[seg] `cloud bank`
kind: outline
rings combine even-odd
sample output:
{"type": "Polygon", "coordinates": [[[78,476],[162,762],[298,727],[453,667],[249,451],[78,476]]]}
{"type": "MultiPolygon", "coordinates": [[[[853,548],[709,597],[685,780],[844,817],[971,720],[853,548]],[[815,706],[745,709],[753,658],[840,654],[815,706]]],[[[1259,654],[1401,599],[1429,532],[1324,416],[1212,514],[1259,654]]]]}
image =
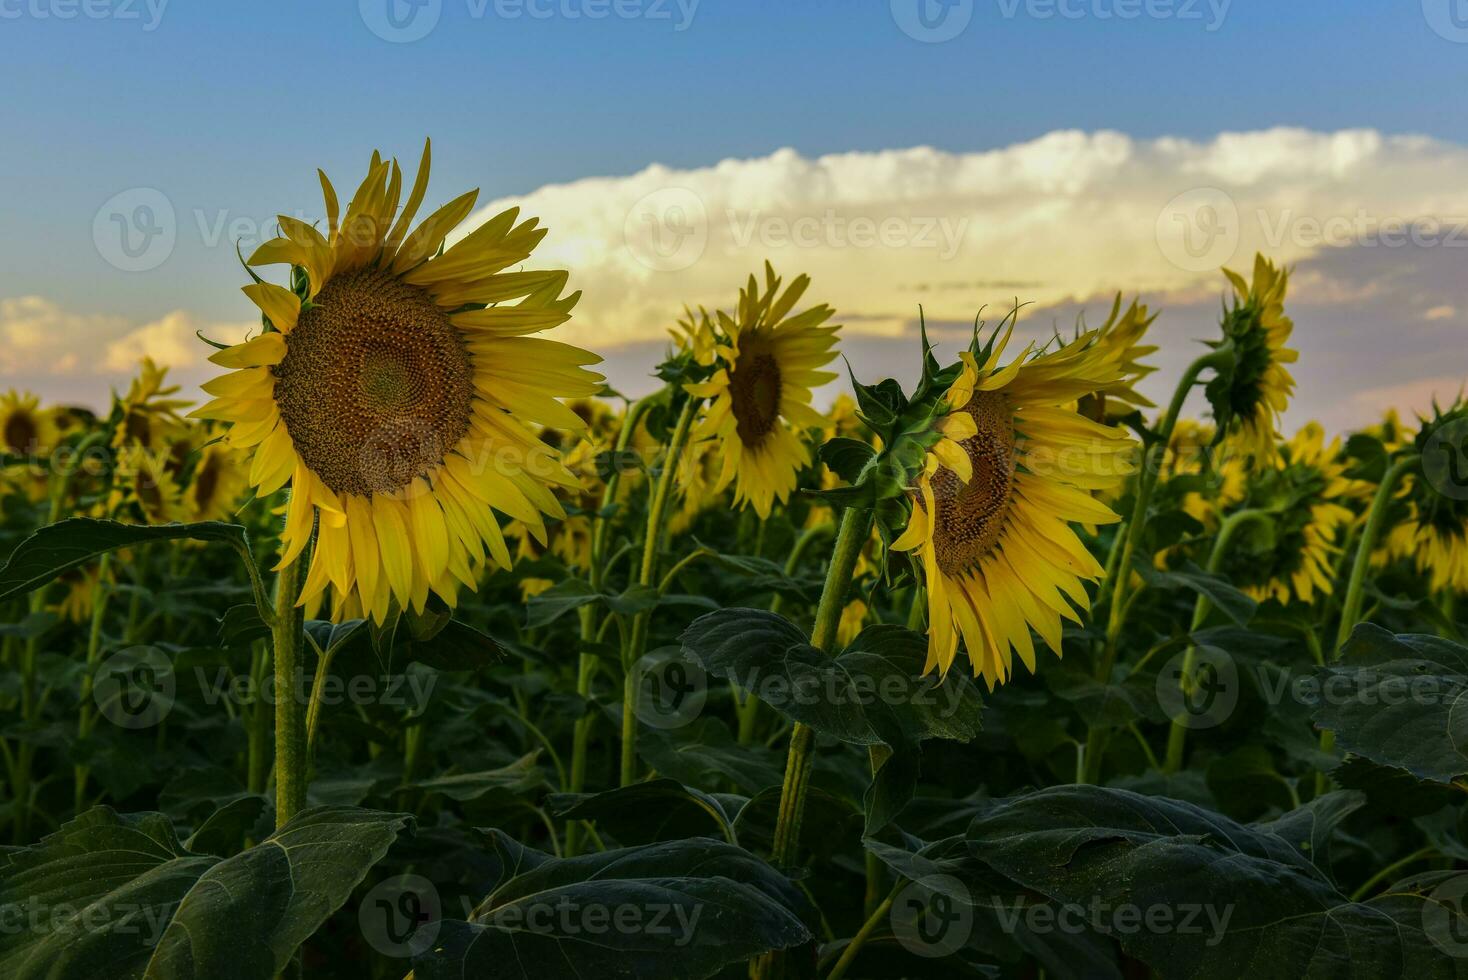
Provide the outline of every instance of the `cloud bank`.
{"type": "MultiPolygon", "coordinates": [[[[1297,322],[1300,391],[1292,422],[1318,416],[1337,427],[1365,422],[1390,398],[1418,408],[1468,372],[1462,339],[1468,306],[1468,148],[1423,137],[1354,130],[1326,133],[1282,128],[1193,141],[1174,138],[1139,140],[1117,132],[1064,131],[988,152],[950,153],[927,147],[805,157],[790,149],[688,170],[655,165],[629,176],[588,178],[486,203],[465,230],[510,206],[539,217],[551,231],[534,256],[534,267],[566,267],[585,296],[561,337],[608,354],[612,381],[625,391],[645,390],[650,365],[683,304],[730,307],[744,278],[768,258],[786,275],[807,271],[815,280],[811,296],[838,308],[852,362],[880,376],[910,362],[919,305],[936,331],[956,344],[981,306],[993,320],[1015,300],[1031,304],[1024,319],[1035,336],[1070,327],[1078,314],[1102,315],[1114,290],[1136,293],[1165,312],[1157,327],[1163,368],[1152,380],[1161,389],[1215,329],[1223,265],[1247,266],[1256,250],[1297,267],[1290,309],[1297,322]]],[[[189,380],[207,373],[194,329],[229,339],[250,316],[242,300],[238,324],[203,323],[186,311],[170,311],[147,325],[69,311],[37,296],[0,300],[0,372],[13,378],[76,379],[65,388],[123,373],[142,352],[181,367],[189,380]]]]}

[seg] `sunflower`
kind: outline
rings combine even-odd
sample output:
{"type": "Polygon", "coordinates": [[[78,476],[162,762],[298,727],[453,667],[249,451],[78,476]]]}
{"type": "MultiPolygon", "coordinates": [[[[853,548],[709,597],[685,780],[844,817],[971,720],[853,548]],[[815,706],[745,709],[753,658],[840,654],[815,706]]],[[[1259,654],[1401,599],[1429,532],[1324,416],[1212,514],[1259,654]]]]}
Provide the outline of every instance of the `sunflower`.
{"type": "Polygon", "coordinates": [[[176,471],[170,465],[171,456],[135,446],[120,450],[106,512],[122,519],[150,525],[160,525],[184,520],[187,516],[183,501],[183,488],[178,481],[176,471]]]}
{"type": "Polygon", "coordinates": [[[1155,407],[1154,403],[1138,392],[1135,387],[1141,380],[1155,371],[1156,367],[1142,363],[1141,359],[1157,351],[1157,346],[1143,343],[1147,331],[1159,314],[1149,312],[1147,307],[1134,300],[1123,313],[1121,306],[1122,294],[1118,292],[1106,321],[1096,330],[1094,343],[1118,362],[1122,373],[1119,380],[1103,389],[1083,396],[1079,401],[1079,411],[1088,418],[1102,422],[1113,416],[1123,415],[1134,409],[1155,407]]]}
{"type": "Polygon", "coordinates": [[[510,208],[444,248],[446,238],[472,210],[478,191],[458,196],[409,232],[427,188],[431,151],[426,143],[416,180],[401,207],[402,176],[397,163],[373,154],[368,174],[342,214],[331,182],[321,173],[327,232],[288,216],[278,217],[283,236],[263,243],[249,265],[289,264],[293,290],[259,280],[243,289],[265,315],[266,333],[212,355],[212,362],[234,370],[202,386],[215,399],[193,414],[229,423],[228,444],[251,453],[250,480],[261,497],[291,486],[278,569],[298,561],[316,525],[318,531],[300,602],[309,603],[330,589],[338,618],[360,610],[381,623],[394,605],[422,610],[431,591],[453,606],[461,585],[473,589],[484,564],[509,568],[511,558],[492,509],[524,523],[543,542],[545,516],[565,516],[550,487],[577,488],[577,481],[532,427],[584,428],[584,422],[559,399],[589,396],[601,387],[602,378],[584,368],[600,358],[574,347],[532,335],[566,322],[580,293],[561,296],[569,276],[563,271],[503,271],[527,260],[545,231],[510,208]]]}
{"type": "Polygon", "coordinates": [[[690,395],[714,399],[693,440],[715,440],[722,448],[723,466],[716,490],[735,482],[735,506],[752,505],[760,518],[767,518],[776,499],[784,503],[796,486],[798,472],[812,461],[802,430],[827,426],[827,420],[811,407],[812,390],[836,378],[834,373],[817,370],[834,359],[838,326],[822,326],[835,312],[827,305],[816,306],[794,316],[788,315],[810,284],[809,276],[800,275],[783,291],[772,267],[765,263],[766,283],[762,292],[752,274],[741,292],[735,318],[719,310],[718,317],[723,336],[717,347],[717,370],[709,381],[684,385],[690,395]]]}
{"type": "Polygon", "coordinates": [[[1327,443],[1320,424],[1312,422],[1303,427],[1289,442],[1277,448],[1275,466],[1255,473],[1248,486],[1247,505],[1272,512],[1267,522],[1256,521],[1242,526],[1224,561],[1225,574],[1256,601],[1274,598],[1287,605],[1292,597],[1309,604],[1317,593],[1331,594],[1333,569],[1346,530],[1356,517],[1346,502],[1361,495],[1358,483],[1345,477],[1346,463],[1338,438],[1327,443]]]}
{"type": "Polygon", "coordinates": [[[1227,311],[1222,325],[1224,340],[1213,346],[1233,345],[1233,365],[1219,373],[1205,388],[1217,422],[1225,434],[1236,435],[1238,446],[1262,462],[1274,459],[1277,422],[1294,390],[1294,380],[1285,366],[1297,360],[1299,352],[1286,347],[1294,325],[1283,309],[1288,286],[1288,272],[1257,254],[1252,285],[1231,270],[1224,270],[1236,293],[1235,307],[1227,311]]]}
{"type": "Polygon", "coordinates": [[[1428,574],[1431,592],[1468,593],[1468,466],[1464,466],[1464,432],[1468,430],[1468,405],[1460,402],[1445,411],[1435,408],[1433,419],[1423,419],[1412,445],[1423,458],[1423,473],[1412,471],[1403,477],[1396,496],[1406,502],[1406,514],[1388,533],[1385,550],[1390,557],[1411,560],[1419,573],[1428,574]]]}
{"type": "Polygon", "coordinates": [[[915,488],[911,520],[892,548],[915,551],[923,566],[928,600],[928,671],[948,672],[962,638],[975,676],[982,676],[991,689],[1009,679],[1014,651],[1031,671],[1036,669],[1032,628],[1059,657],[1063,619],[1081,621],[1076,610],[1090,607],[1083,582],[1100,580],[1104,571],[1072,529],[1070,523],[1112,523],[1119,518],[1091,492],[1118,486],[1131,470],[1135,443],[1124,430],[1089,420],[1073,409],[1079,398],[1115,383],[1122,376],[1115,358],[1094,343],[1094,332],[1052,351],[1035,351],[1033,345],[1002,369],[998,364],[1013,330],[1012,320],[1007,331],[984,349],[960,354],[964,367],[945,395],[949,411],[915,488]]]}
{"type": "Polygon", "coordinates": [[[30,393],[11,390],[0,396],[0,452],[24,459],[8,462],[0,471],[0,490],[17,493],[34,503],[44,502],[50,491],[45,456],[57,447],[61,437],[55,409],[42,409],[38,397],[30,393]]]}
{"type": "Polygon", "coordinates": [[[242,453],[216,440],[205,445],[200,450],[182,494],[182,505],[188,521],[224,520],[234,514],[238,504],[249,485],[248,473],[242,453]]]}
{"type": "Polygon", "coordinates": [[[145,356],[139,361],[140,374],[131,381],[127,394],[117,400],[118,423],[112,437],[112,446],[120,450],[131,447],[164,452],[171,438],[177,438],[184,423],[178,412],[193,405],[189,400],[170,397],[179,392],[179,386],[166,384],[168,367],[160,367],[149,357],[145,356]]]}

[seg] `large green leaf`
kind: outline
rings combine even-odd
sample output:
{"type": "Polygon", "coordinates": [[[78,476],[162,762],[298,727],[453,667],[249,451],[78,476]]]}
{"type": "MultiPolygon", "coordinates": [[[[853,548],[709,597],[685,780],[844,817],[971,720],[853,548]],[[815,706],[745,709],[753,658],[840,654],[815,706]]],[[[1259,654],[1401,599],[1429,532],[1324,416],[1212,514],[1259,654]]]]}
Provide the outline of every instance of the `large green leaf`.
{"type": "Polygon", "coordinates": [[[699,617],[681,636],[683,650],[711,674],[723,676],[794,721],[850,744],[898,747],[937,737],[969,742],[980,730],[981,699],[973,682],[956,672],[943,679],[923,673],[927,655],[926,638],[902,627],[882,625],[868,627],[835,658],[811,646],[801,630],[783,617],[765,610],[733,608],[699,617]]]}
{"type": "Polygon", "coordinates": [[[260,844],[229,858],[191,852],[180,843],[168,818],[158,813],[120,815],[105,806],[88,811],[31,847],[11,852],[0,876],[0,908],[9,916],[33,914],[39,927],[0,932],[0,976],[57,980],[208,978],[212,980],[267,980],[284,969],[298,946],[341,906],[410,820],[407,816],[347,807],[318,807],[303,812],[260,844]]]}
{"type": "Polygon", "coordinates": [[[1315,709],[1313,718],[1320,726],[1335,732],[1337,746],[1377,763],[1404,769],[1419,778],[1448,784],[1468,770],[1468,648],[1437,637],[1411,634],[1396,635],[1367,622],[1356,626],[1338,661],[1316,671],[1321,683],[1310,691],[1315,709]]]}
{"type": "Polygon", "coordinates": [[[18,544],[4,566],[0,568],[0,600],[44,585],[70,569],[83,565],[109,551],[167,540],[189,539],[249,547],[243,526],[212,521],[189,524],[168,524],[153,526],[133,525],[112,521],[77,517],[42,527],[18,544]]]}
{"type": "Polygon", "coordinates": [[[971,853],[1001,874],[1064,905],[1103,910],[1087,921],[1102,934],[1113,935],[1126,951],[1170,978],[1292,980],[1303,977],[1375,978],[1391,976],[1455,976],[1455,961],[1424,932],[1421,903],[1427,899],[1395,890],[1368,902],[1352,902],[1292,843],[1264,829],[1249,827],[1192,804],[1102,787],[1079,785],[1053,788],[1003,801],[973,821],[968,834],[971,853]],[[1137,921],[1165,924],[1135,928],[1137,921]]]}
{"type": "Polygon", "coordinates": [[[548,801],[549,809],[560,818],[594,821],[603,833],[608,833],[620,843],[637,844],[674,838],[716,833],[733,843],[738,843],[731,819],[722,802],[712,795],[687,787],[673,779],[659,778],[594,794],[553,794],[548,801]]]}
{"type": "Polygon", "coordinates": [[[504,879],[476,910],[471,921],[444,920],[431,947],[413,961],[418,980],[480,976],[503,978],[596,977],[616,976],[686,980],[713,976],[728,965],[768,951],[801,945],[812,938],[803,918],[808,908],[798,889],[759,858],[733,845],[703,837],[608,851],[562,860],[528,850],[497,831],[492,836],[507,871],[504,879]]]}

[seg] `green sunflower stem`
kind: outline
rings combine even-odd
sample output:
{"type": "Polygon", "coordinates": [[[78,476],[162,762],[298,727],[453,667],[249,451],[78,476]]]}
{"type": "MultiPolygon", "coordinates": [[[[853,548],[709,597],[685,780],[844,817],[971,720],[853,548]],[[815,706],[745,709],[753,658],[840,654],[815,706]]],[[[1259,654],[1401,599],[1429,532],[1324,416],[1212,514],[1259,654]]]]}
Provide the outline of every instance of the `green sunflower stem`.
{"type": "Polygon", "coordinates": [[[303,554],[278,572],[276,577],[271,628],[274,658],[275,721],[275,771],[276,827],[282,826],[304,808],[307,782],[307,748],[306,707],[299,697],[304,675],[304,610],[297,605],[307,557],[303,554]]]}
{"type": "MultiPolygon", "coordinates": [[[[843,514],[816,614],[811,636],[812,646],[829,653],[834,646],[845,595],[850,586],[859,556],[870,534],[872,514],[867,508],[849,507],[843,514]]],[[[796,723],[791,734],[771,852],[771,863],[782,869],[794,866],[810,775],[813,765],[814,731],[804,724],[796,723]]],[[[769,954],[757,960],[750,974],[757,979],[774,977],[779,954],[769,954]]]]}
{"type": "MultiPolygon", "coordinates": [[[[1157,440],[1144,452],[1138,478],[1132,514],[1121,530],[1120,553],[1108,559],[1108,566],[1113,566],[1109,578],[1101,584],[1104,596],[1109,585],[1108,618],[1102,657],[1097,665],[1096,678],[1103,684],[1108,682],[1117,661],[1120,636],[1128,609],[1127,593],[1135,551],[1144,529],[1153,491],[1184,403],[1204,370],[1216,369],[1233,358],[1232,344],[1226,343],[1198,358],[1185,370],[1173,394],[1157,434],[1157,440]]],[[[1096,726],[1088,731],[1083,758],[1087,782],[1095,782],[1099,776],[1106,734],[1096,726]]]]}
{"type": "MultiPolygon", "coordinates": [[[[850,586],[857,561],[870,533],[872,511],[852,506],[844,512],[817,610],[811,636],[812,646],[829,653],[834,646],[844,598],[850,586]]],[[[772,846],[772,859],[777,867],[788,867],[793,863],[798,840],[814,739],[812,730],[797,722],[792,733],[778,819],[772,846]]]]}
{"type": "MultiPolygon", "coordinates": [[[[754,741],[759,705],[758,698],[751,692],[745,693],[742,698],[736,687],[734,694],[738,710],[738,744],[750,744],[754,741]]],[[[798,537],[784,566],[784,572],[787,578],[793,576],[806,552],[814,541],[833,533],[835,526],[827,521],[807,529],[798,537]]],[[[783,604],[783,596],[777,593],[771,601],[770,610],[778,614],[783,604]]]]}
{"type": "MultiPolygon", "coordinates": [[[[1214,573],[1218,571],[1232,539],[1239,528],[1255,520],[1268,520],[1271,516],[1270,512],[1260,509],[1244,509],[1229,515],[1221,524],[1207,564],[1208,571],[1214,573]]],[[[1171,723],[1163,771],[1169,773],[1177,773],[1182,765],[1188,728],[1178,718],[1174,718],[1171,723]]],[[[1190,691],[1197,649],[1191,642],[1187,648],[1179,678],[1179,687],[1185,699],[1190,691]]],[[[1201,628],[1213,606],[1205,594],[1200,593],[1197,598],[1189,631],[1190,635],[1201,628]]]]}
{"type": "MultiPolygon", "coordinates": [[[[688,396],[667,446],[662,466],[650,498],[642,556],[637,584],[651,587],[654,582],[668,504],[672,496],[678,462],[702,399],[688,396]]],[[[637,732],[635,710],[636,689],[634,670],[645,651],[652,612],[650,608],[634,615],[629,641],[622,657],[624,667],[622,717],[621,772],[620,786],[630,785],[636,778],[636,740],[637,732]]]]}
{"type": "MultiPolygon", "coordinates": [[[[643,416],[656,394],[629,405],[615,445],[618,458],[606,478],[597,513],[593,518],[589,576],[593,589],[599,591],[603,578],[606,543],[612,521],[605,511],[616,502],[621,480],[620,457],[627,449],[643,416]]],[[[596,641],[598,625],[594,606],[588,605],[579,609],[580,645],[576,690],[583,703],[589,702],[599,660],[589,650],[596,641]]],[[[588,711],[578,717],[573,730],[573,742],[568,792],[581,793],[585,787],[588,751],[595,715],[588,711]]],[[[567,856],[574,856],[581,852],[582,824],[572,820],[566,827],[564,849],[567,856]]]]}
{"type": "MultiPolygon", "coordinates": [[[[1344,599],[1336,640],[1331,659],[1338,658],[1354,627],[1360,622],[1365,582],[1371,555],[1380,536],[1394,491],[1401,477],[1419,465],[1420,457],[1414,453],[1400,459],[1385,472],[1375,494],[1358,542],[1344,599]]],[[[1321,733],[1320,746],[1322,752],[1329,754],[1334,750],[1334,731],[1326,730],[1321,733]]],[[[1317,772],[1315,786],[1317,797],[1328,788],[1328,776],[1323,772],[1317,772]]]]}

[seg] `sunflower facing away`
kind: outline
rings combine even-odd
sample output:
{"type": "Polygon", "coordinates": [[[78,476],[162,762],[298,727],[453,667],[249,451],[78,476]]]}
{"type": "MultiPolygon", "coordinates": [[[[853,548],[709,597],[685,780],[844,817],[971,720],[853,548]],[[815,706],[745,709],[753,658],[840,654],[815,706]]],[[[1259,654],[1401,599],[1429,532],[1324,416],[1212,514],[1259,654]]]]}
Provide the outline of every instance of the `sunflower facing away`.
{"type": "Polygon", "coordinates": [[[1411,560],[1418,571],[1429,575],[1429,588],[1434,592],[1450,591],[1456,594],[1468,594],[1468,494],[1468,466],[1464,463],[1462,431],[1468,431],[1468,405],[1461,402],[1446,410],[1434,409],[1433,419],[1422,419],[1418,434],[1410,440],[1423,458],[1424,467],[1433,466],[1425,480],[1422,473],[1413,472],[1404,477],[1397,495],[1406,501],[1407,515],[1390,530],[1385,549],[1391,557],[1411,560]]]}
{"type": "Polygon", "coordinates": [[[1321,425],[1312,422],[1303,427],[1288,443],[1277,448],[1277,466],[1257,473],[1249,482],[1247,505],[1272,511],[1267,523],[1257,522],[1242,527],[1224,565],[1228,577],[1253,598],[1261,601],[1272,597],[1286,604],[1294,597],[1309,604],[1317,593],[1332,593],[1332,572],[1345,532],[1356,516],[1344,503],[1361,495],[1361,486],[1345,476],[1346,465],[1338,439],[1327,443],[1321,425]]]}
{"type": "Polygon", "coordinates": [[[280,215],[281,236],[261,245],[249,265],[289,264],[294,290],[259,280],[243,289],[265,314],[267,332],[210,358],[233,371],[203,386],[215,399],[193,414],[230,423],[229,444],[251,451],[250,481],[262,497],[290,485],[279,568],[296,561],[319,527],[300,602],[315,603],[329,590],[337,619],[366,614],[381,622],[392,607],[422,609],[431,590],[453,606],[460,584],[474,589],[483,564],[509,567],[511,559],[492,509],[524,523],[544,543],[544,515],[565,516],[549,486],[577,487],[577,481],[536,433],[539,425],[579,430],[585,423],[559,400],[593,395],[603,378],[585,369],[597,355],[533,335],[566,322],[580,293],[561,296],[568,277],[564,271],[503,271],[524,262],[546,232],[511,208],[444,248],[445,239],[474,207],[477,190],[453,199],[410,231],[426,190],[431,156],[426,144],[415,182],[401,205],[402,175],[397,164],[374,153],[368,175],[341,214],[336,193],[323,173],[326,230],[280,215]]]}
{"type": "Polygon", "coordinates": [[[802,430],[826,426],[827,420],[811,407],[812,390],[836,378],[834,373],[818,370],[834,359],[839,326],[823,326],[835,311],[824,303],[795,315],[788,315],[810,284],[809,276],[799,275],[785,291],[768,262],[763,292],[752,275],[741,292],[735,318],[719,310],[718,319],[723,336],[716,349],[718,367],[710,381],[686,385],[688,393],[714,400],[693,439],[717,439],[723,454],[723,465],[716,491],[735,483],[735,505],[751,504],[761,518],[767,518],[777,498],[783,504],[796,487],[798,472],[812,461],[802,430]]]}
{"type": "Polygon", "coordinates": [[[1090,421],[1072,407],[1081,397],[1115,383],[1122,374],[1114,354],[1093,344],[1094,331],[1051,352],[1035,352],[1033,345],[1003,369],[998,364],[1014,326],[985,350],[961,354],[964,368],[945,396],[950,410],[943,423],[944,438],[932,449],[917,485],[910,522],[892,548],[916,551],[924,569],[928,601],[928,670],[948,671],[963,639],[975,676],[982,676],[991,689],[1009,678],[1015,651],[1031,672],[1036,668],[1031,628],[1060,656],[1062,620],[1081,621],[1076,610],[1090,607],[1083,582],[1099,580],[1104,571],[1071,528],[1070,523],[1111,523],[1119,518],[1091,493],[1119,485],[1133,468],[1134,442],[1124,430],[1090,421]]]}
{"type": "Polygon", "coordinates": [[[1234,307],[1227,311],[1222,325],[1225,340],[1235,348],[1233,369],[1221,372],[1206,388],[1218,424],[1226,434],[1237,436],[1237,445],[1263,463],[1273,460],[1277,421],[1294,390],[1294,380],[1285,366],[1297,360],[1299,352],[1286,347],[1294,325],[1283,309],[1288,286],[1288,272],[1258,254],[1251,284],[1230,270],[1224,270],[1237,295],[1234,307]]]}

